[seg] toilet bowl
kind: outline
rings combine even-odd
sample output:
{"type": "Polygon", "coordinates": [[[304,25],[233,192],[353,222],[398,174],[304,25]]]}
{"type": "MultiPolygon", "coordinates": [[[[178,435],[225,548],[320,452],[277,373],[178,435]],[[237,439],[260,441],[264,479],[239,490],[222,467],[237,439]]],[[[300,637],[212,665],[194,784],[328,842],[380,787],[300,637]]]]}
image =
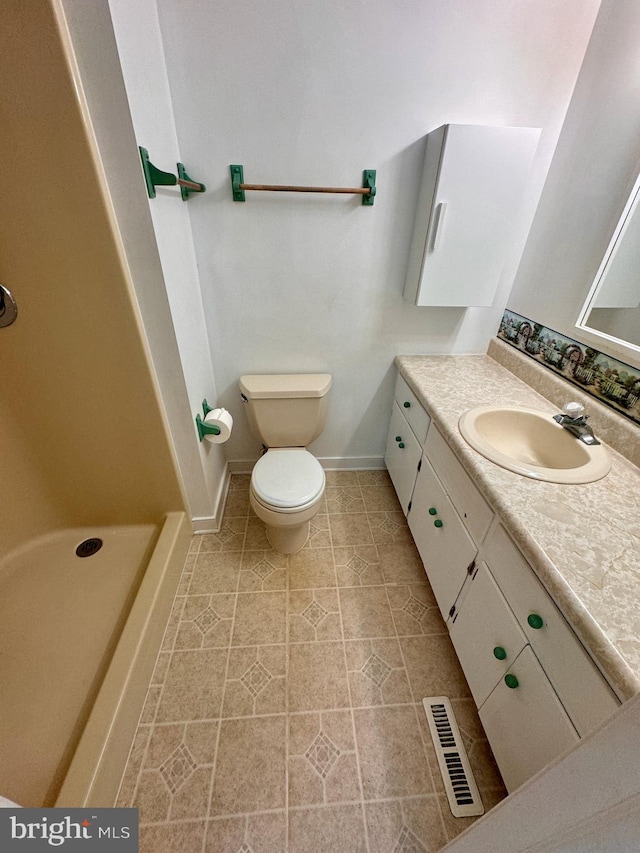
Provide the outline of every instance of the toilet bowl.
{"type": "Polygon", "coordinates": [[[253,468],[250,487],[250,505],[256,514],[265,524],[267,538],[271,546],[281,553],[292,554],[301,549],[308,539],[311,518],[318,512],[323,498],[326,478],[321,465],[313,455],[302,447],[284,448],[271,448],[261,457],[253,468]]]}
{"type": "Polygon", "coordinates": [[[261,441],[266,451],[257,461],[252,471],[250,493],[250,504],[255,513],[265,524],[268,541],[274,549],[286,554],[294,553],[303,547],[309,535],[310,520],[320,508],[325,488],[325,473],[318,460],[306,449],[321,433],[324,428],[332,379],[331,374],[247,374],[240,377],[241,398],[246,405],[249,423],[254,433],[261,441]]]}

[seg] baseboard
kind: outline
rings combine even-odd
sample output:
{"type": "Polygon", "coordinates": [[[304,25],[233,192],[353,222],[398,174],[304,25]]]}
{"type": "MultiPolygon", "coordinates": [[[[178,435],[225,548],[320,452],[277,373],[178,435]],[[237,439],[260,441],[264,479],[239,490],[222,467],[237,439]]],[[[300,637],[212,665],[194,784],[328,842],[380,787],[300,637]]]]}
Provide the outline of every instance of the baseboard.
{"type": "MultiPolygon", "coordinates": [[[[322,466],[326,470],[385,470],[384,456],[368,456],[366,457],[319,457],[318,459],[322,466]]],[[[232,474],[239,474],[250,473],[257,460],[253,459],[251,460],[233,460],[228,463],[229,472],[232,474]]]]}
{"type": "Polygon", "coordinates": [[[226,462],[222,478],[221,478],[215,503],[215,513],[213,516],[197,517],[192,517],[193,534],[216,533],[221,529],[225,506],[229,489],[231,473],[231,464],[226,462]]]}

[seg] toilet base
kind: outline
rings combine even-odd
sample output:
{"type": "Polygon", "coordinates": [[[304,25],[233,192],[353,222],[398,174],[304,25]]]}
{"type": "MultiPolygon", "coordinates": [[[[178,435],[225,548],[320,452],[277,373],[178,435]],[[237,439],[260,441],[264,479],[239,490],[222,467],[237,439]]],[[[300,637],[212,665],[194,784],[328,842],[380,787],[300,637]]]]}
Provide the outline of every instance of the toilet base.
{"type": "Polygon", "coordinates": [[[296,553],[303,548],[309,538],[310,524],[308,520],[302,524],[288,527],[275,527],[268,524],[265,524],[267,538],[272,548],[277,551],[284,554],[292,554],[296,553]]]}

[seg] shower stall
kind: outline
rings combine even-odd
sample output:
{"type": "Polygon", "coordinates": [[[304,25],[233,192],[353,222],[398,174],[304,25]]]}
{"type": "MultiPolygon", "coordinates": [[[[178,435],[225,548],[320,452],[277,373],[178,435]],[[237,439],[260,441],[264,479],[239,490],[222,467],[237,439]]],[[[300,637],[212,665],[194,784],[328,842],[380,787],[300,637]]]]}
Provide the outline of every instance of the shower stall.
{"type": "MultiPolygon", "coordinates": [[[[0,282],[3,286],[3,312],[12,301],[18,309],[13,323],[0,326],[0,795],[25,806],[112,805],[191,536],[183,489],[153,357],[98,156],[59,22],[58,0],[8,0],[0,6],[0,79],[0,160],[4,169],[0,209],[0,282]]],[[[176,350],[161,276],[154,288],[156,324],[165,323],[165,363],[176,350]]],[[[170,369],[180,378],[179,361],[170,369]]]]}

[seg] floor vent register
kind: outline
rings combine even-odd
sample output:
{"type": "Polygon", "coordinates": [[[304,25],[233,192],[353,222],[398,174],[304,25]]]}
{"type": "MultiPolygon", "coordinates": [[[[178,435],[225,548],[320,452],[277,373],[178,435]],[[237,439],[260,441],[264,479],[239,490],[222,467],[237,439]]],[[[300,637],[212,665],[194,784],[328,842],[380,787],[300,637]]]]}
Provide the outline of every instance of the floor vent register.
{"type": "Polygon", "coordinates": [[[484,809],[449,698],[444,697],[430,697],[422,700],[452,814],[456,817],[478,816],[484,813],[484,809]]]}

